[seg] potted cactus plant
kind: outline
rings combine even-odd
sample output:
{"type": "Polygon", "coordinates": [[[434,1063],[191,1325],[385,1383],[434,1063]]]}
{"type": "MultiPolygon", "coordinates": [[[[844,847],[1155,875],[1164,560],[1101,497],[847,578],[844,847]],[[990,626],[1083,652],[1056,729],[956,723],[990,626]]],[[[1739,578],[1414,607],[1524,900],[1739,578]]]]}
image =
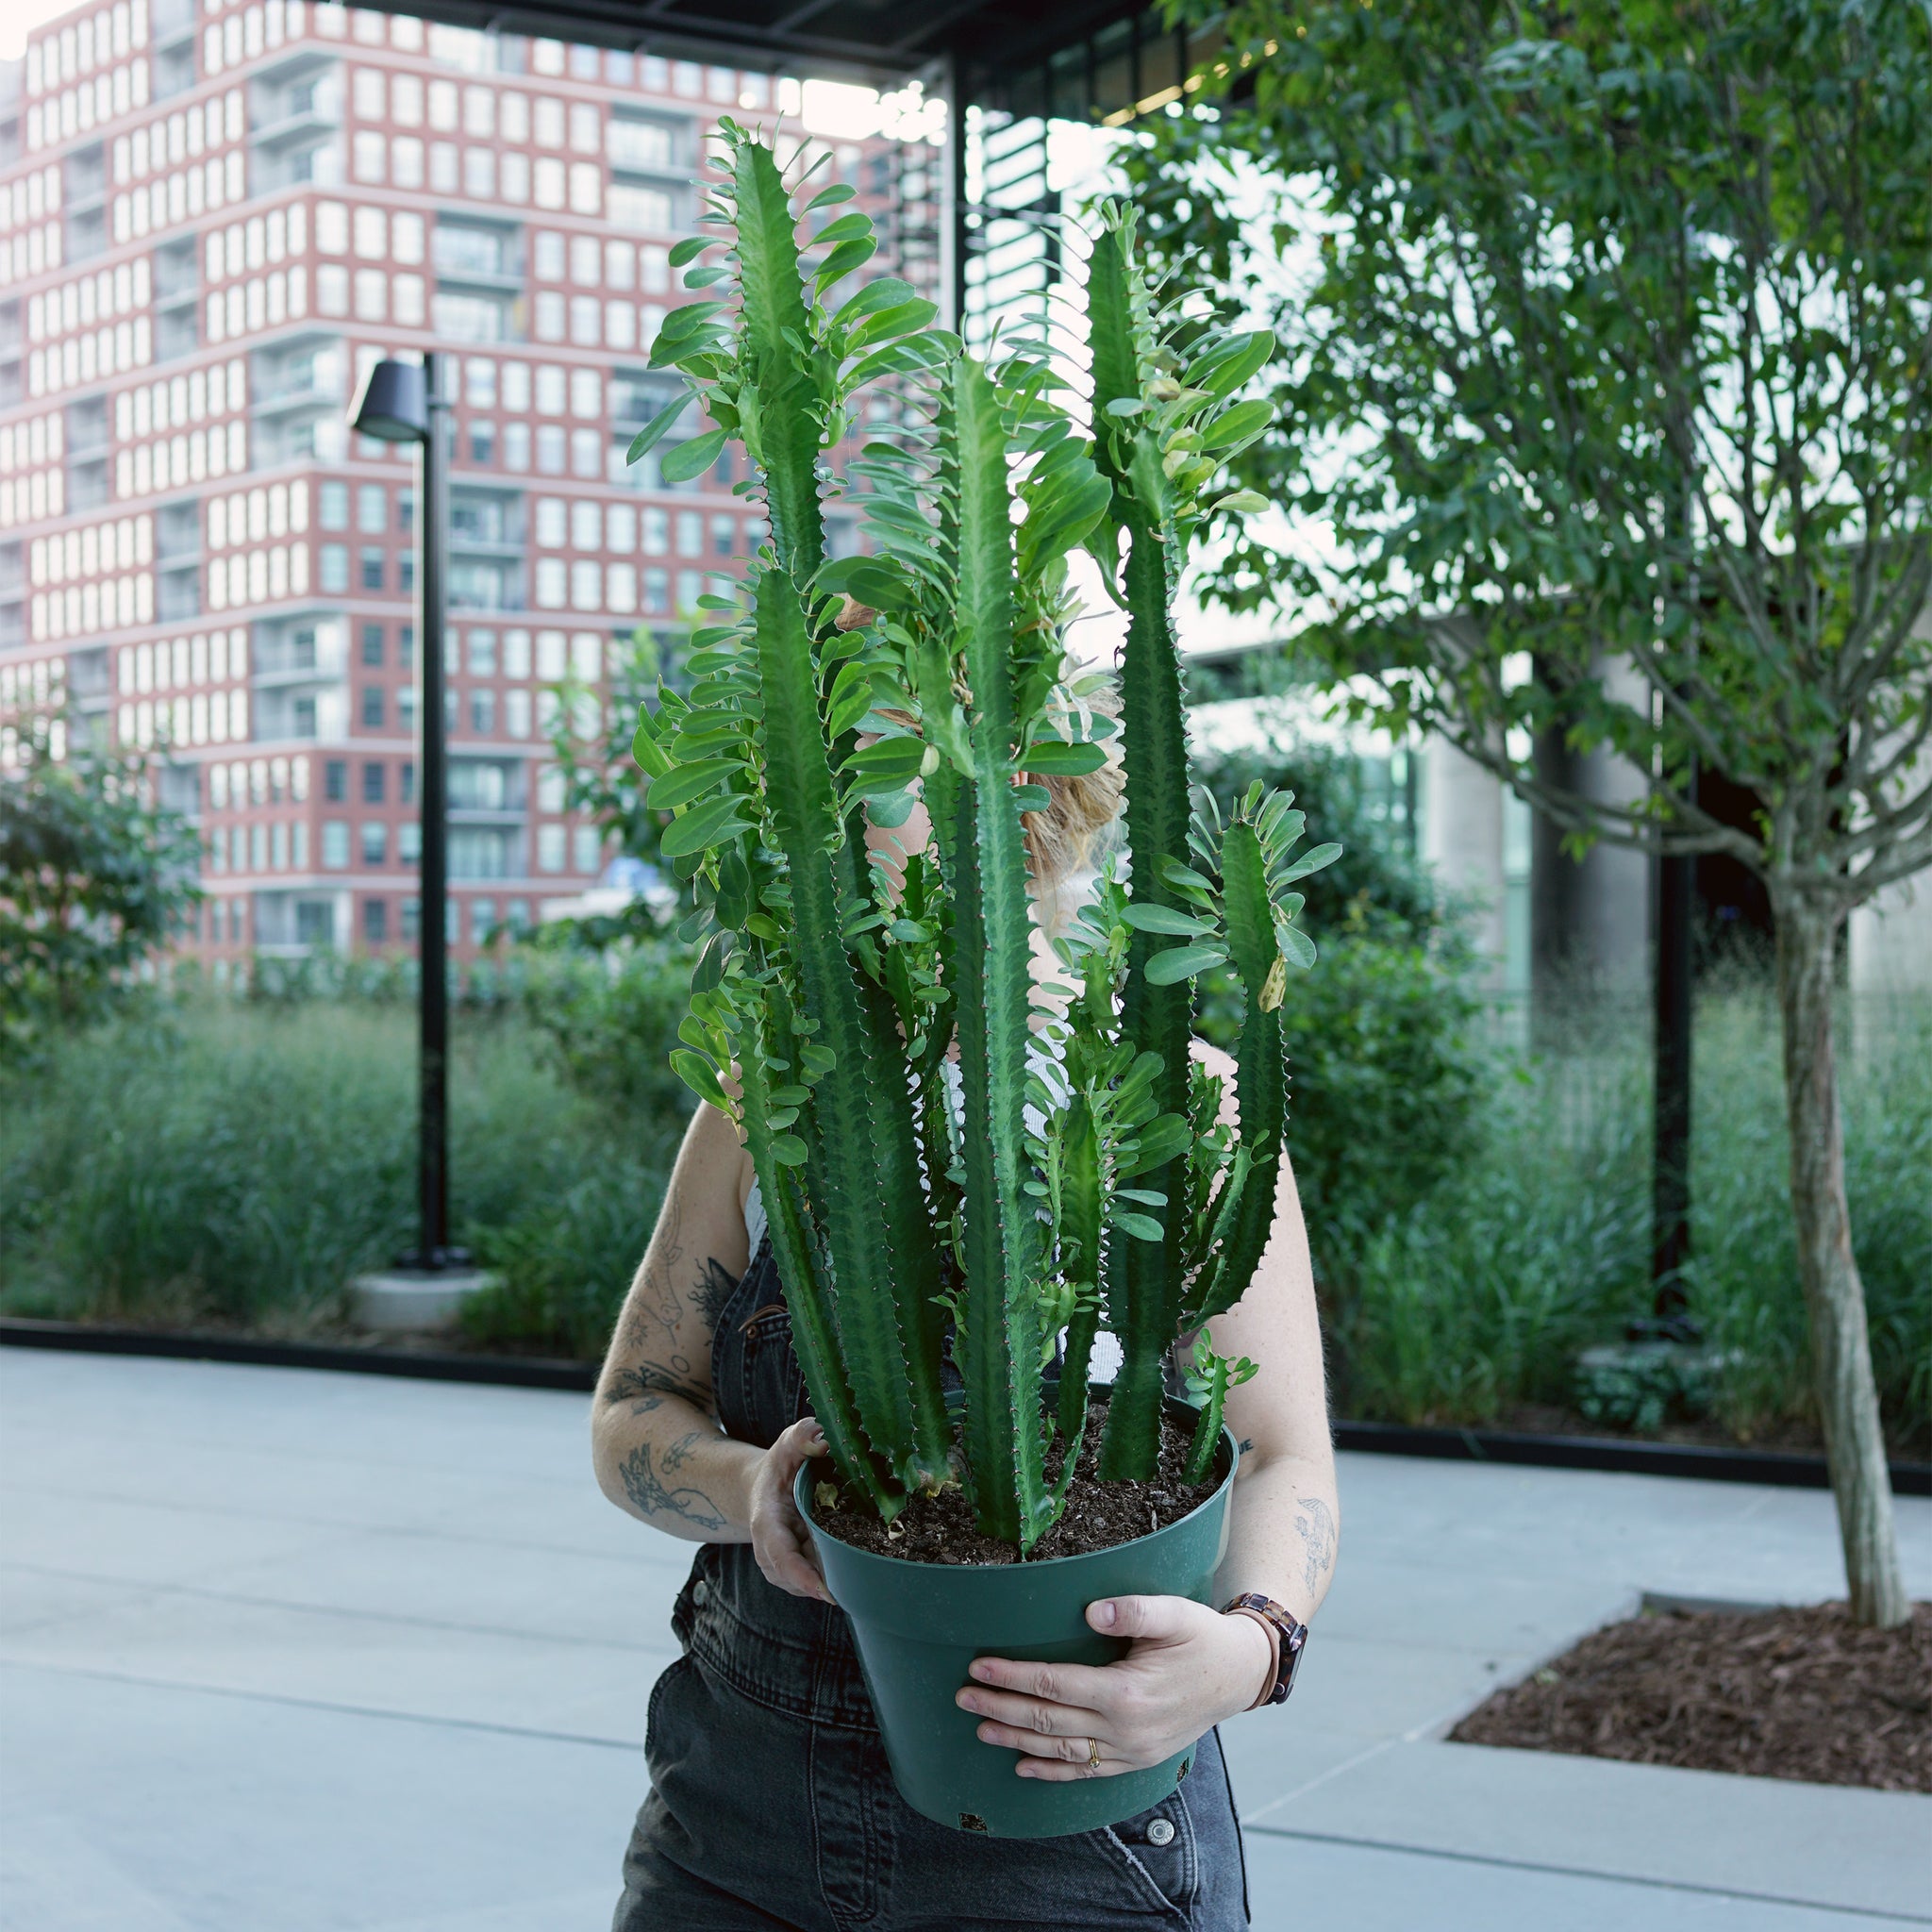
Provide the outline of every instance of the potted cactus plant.
{"type": "MultiPolygon", "coordinates": [[[[743,444],[771,529],[738,598],[716,596],[691,641],[688,690],[663,689],[635,738],[653,807],[674,811],[661,848],[692,886],[699,950],[676,1071],[738,1124],[755,1165],[805,1382],[833,1465],[799,1486],[834,1595],[850,1615],[897,1782],[915,1807],[950,1824],[1035,1836],[1093,1827],[1159,1801],[1188,1760],[1098,1782],[1024,1783],[952,1701],[975,1654],[1107,1661],[1123,1647],[1084,1624],[1084,1604],[1110,1591],[1207,1594],[1223,1550],[1236,1447],[1221,1423],[1226,1387],[1251,1371],[1195,1341],[1186,1477],[1201,1500],[1150,1535],[1071,1557],[1041,1557],[1083,1466],[1100,1483],[1154,1479],[1176,1415],[1163,1374],[1171,1350],[1241,1295],[1268,1238],[1282,1152],[1286,1066],[1278,1011],[1286,970],[1312,962],[1292,885],[1339,848],[1291,857],[1303,824],[1287,795],[1251,793],[1226,821],[1188,788],[1179,673],[1170,612],[1180,558],[1225,457],[1266,428],[1267,405],[1230,400],[1267,358],[1270,337],[1194,327],[1184,353],[1167,339],[1134,263],[1130,217],[1107,209],[1090,258],[1088,428],[1063,404],[1068,378],[1039,344],[1010,341],[987,360],[969,355],[905,282],[874,278],[834,308],[824,296],[874,251],[865,216],[836,212],[800,249],[800,218],[850,198],[850,188],[790,189],[770,147],[727,121],[708,219],[726,246],[685,276],[703,295],[667,317],[652,355],[689,388],[637,441],[633,461],[697,398],[711,425],[664,457],[667,480],[700,475],[730,440],[743,444]],[[1123,761],[1130,870],[1109,864],[1053,947],[1058,981],[1041,985],[1023,815],[1046,806],[1045,779],[1091,772],[1123,761]],[[1130,620],[1116,709],[1067,654],[1068,557],[1090,550],[1130,620]],[[949,1494],[1011,1561],[923,1563],[835,1533],[836,1519],[898,1526],[949,1494]],[[866,556],[826,557],[827,457],[855,432],[859,395],[889,376],[900,411],[849,466],[864,491],[866,556]],[[1218,1080],[1190,1059],[1193,978],[1225,964],[1245,992],[1233,1125],[1218,1080]],[[893,864],[868,852],[867,826],[905,826],[917,808],[932,828],[893,864]],[[1089,1361],[1103,1320],[1124,1357],[1110,1390],[1089,1391],[1089,1361]]],[[[673,252],[682,268],[712,246],[700,238],[673,252]]]]}

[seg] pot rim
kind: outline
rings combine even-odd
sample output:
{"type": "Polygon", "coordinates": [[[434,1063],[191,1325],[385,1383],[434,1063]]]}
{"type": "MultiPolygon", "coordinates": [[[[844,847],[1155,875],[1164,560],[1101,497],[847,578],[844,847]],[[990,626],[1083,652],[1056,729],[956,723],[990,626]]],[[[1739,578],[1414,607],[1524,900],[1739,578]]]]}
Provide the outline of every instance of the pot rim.
{"type": "Polygon", "coordinates": [[[808,1506],[808,1481],[816,1463],[829,1462],[830,1457],[819,1457],[802,1464],[793,1481],[794,1502],[812,1535],[836,1545],[845,1558],[876,1563],[925,1574],[952,1572],[962,1574],[1039,1574],[1058,1566],[1091,1562],[1110,1557],[1179,1530],[1222,1502],[1235,1480],[1241,1457],[1240,1442],[1224,1420],[1221,1431],[1229,1457],[1224,1474],[1212,1492],[1183,1516],[1154,1530],[1100,1549],[1044,1558],[1024,1557],[1013,1563],[937,1564],[864,1549],[848,1542],[820,1524],[808,1506]]]}

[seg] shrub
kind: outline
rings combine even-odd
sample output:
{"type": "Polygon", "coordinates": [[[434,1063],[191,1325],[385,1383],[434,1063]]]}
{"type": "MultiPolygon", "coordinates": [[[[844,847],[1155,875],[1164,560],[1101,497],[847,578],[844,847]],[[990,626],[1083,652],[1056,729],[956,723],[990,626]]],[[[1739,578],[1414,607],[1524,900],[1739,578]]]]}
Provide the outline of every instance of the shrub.
{"type": "MultiPolygon", "coordinates": [[[[0,1296],[13,1312],[236,1324],[284,1333],[315,1330],[341,1321],[347,1278],[407,1247],[416,1228],[416,1118],[412,1017],[405,1007],[321,1001],[266,1009],[206,998],[61,1042],[40,1074],[9,1081],[0,1101],[0,1296]]],[[[457,1027],[451,1155],[453,1223],[473,1244],[489,1248],[498,1230],[529,1225],[591,1179],[652,1204],[650,1167],[667,1140],[611,1124],[547,1066],[529,1024],[518,1019],[466,1020],[457,1027]]],[[[617,1296],[642,1245],[641,1241],[603,1263],[617,1296]]]]}

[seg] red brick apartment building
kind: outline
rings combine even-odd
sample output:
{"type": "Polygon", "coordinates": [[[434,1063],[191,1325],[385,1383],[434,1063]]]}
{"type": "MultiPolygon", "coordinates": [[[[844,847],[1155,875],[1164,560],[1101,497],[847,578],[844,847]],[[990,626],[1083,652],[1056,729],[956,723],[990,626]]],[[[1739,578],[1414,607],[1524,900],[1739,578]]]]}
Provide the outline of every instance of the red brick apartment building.
{"type": "MultiPolygon", "coordinates": [[[[674,388],[645,364],[656,327],[679,300],[666,253],[694,223],[703,142],[720,112],[770,125],[788,84],[754,73],[463,29],[301,0],[117,0],[76,8],[31,38],[25,61],[0,64],[0,758],[17,758],[21,714],[64,701],[78,728],[150,750],[164,799],[197,823],[208,899],[186,947],[223,975],[250,952],[381,951],[409,944],[415,920],[413,458],[349,433],[344,415],[364,368],[379,355],[448,350],[455,389],[449,650],[451,942],[460,959],[498,923],[526,924],[594,883],[606,859],[596,827],[568,811],[546,747],[557,682],[574,675],[608,700],[613,665],[641,626],[673,640],[712,570],[736,570],[762,532],[726,461],[694,485],[664,486],[655,458],[627,469],[626,444],[674,388]]],[[[882,220],[882,258],[920,279],[933,218],[929,147],[832,141],[831,167],[882,220]]]]}

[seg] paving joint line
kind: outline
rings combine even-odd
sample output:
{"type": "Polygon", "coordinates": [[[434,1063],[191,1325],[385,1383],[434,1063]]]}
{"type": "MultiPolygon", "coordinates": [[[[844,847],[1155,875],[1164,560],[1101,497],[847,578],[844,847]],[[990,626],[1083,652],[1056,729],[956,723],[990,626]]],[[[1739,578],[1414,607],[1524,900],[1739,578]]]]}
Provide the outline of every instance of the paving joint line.
{"type": "MultiPolygon", "coordinates": [[[[0,1562],[0,1571],[10,1569],[61,1579],[307,1615],[335,1617],[513,1641],[610,1650],[625,1655],[658,1655],[663,1647],[609,1639],[566,1635],[545,1630],[463,1623],[452,1620],[258,1595],[188,1584],[103,1577],[47,1565],[8,1559],[0,1562]]],[[[85,1613],[95,1616],[113,1614],[111,1609],[85,1613]]],[[[43,1628],[45,1620],[24,1628],[43,1628]]]]}
{"type": "Polygon", "coordinates": [[[1478,1865],[1774,1905],[1798,1909],[1848,1914],[1881,1922],[1920,1925],[1932,1924],[1932,1917],[1878,1907],[1835,1903],[1750,1890],[1690,1880],[1667,1878],[1413,1844],[1347,1833],[1311,1831],[1260,1823],[1258,1817],[1245,1822],[1242,1829],[1270,1836],[1478,1865]]]}
{"type": "Polygon", "coordinates": [[[642,1756],[643,1739],[622,1740],[429,1713],[386,1709],[222,1685],[186,1683],[134,1674],[83,1668],[0,1656],[0,1669],[25,1670],[57,1676],[133,1686],[190,1696],[205,1695],[325,1713],[586,1746],[642,1756]]]}

